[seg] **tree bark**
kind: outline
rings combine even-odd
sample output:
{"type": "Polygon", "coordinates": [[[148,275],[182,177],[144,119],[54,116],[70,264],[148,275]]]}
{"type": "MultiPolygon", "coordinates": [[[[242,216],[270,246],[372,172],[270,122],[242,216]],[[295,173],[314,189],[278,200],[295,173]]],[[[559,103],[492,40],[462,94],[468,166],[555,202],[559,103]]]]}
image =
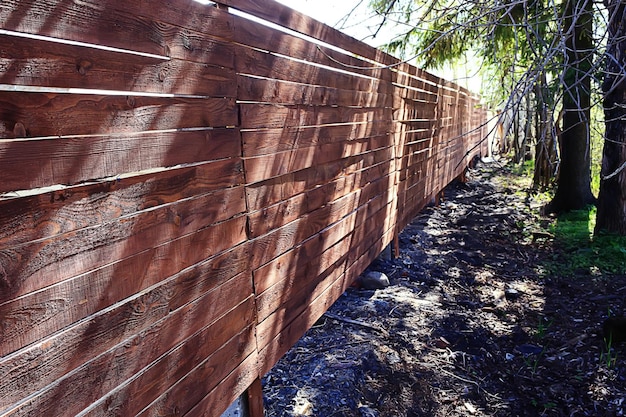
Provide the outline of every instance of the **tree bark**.
{"type": "Polygon", "coordinates": [[[565,43],[567,50],[563,81],[563,128],[559,142],[561,161],[556,193],[553,199],[545,208],[546,212],[556,213],[584,208],[596,201],[591,191],[590,148],[590,107],[593,40],[593,0],[566,0],[566,7],[564,23],[566,36],[565,43]]]}
{"type": "Polygon", "coordinates": [[[626,4],[618,0],[609,0],[607,6],[609,15],[606,75],[603,83],[605,124],[605,135],[596,226],[596,232],[604,231],[626,235],[626,171],[624,167],[626,163],[626,76],[625,72],[626,56],[626,4]]]}

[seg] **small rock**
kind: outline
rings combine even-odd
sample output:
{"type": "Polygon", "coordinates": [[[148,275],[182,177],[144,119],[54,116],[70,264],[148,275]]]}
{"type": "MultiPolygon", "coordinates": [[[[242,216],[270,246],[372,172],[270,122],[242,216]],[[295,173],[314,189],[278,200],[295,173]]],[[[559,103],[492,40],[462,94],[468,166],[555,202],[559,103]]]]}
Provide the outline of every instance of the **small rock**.
{"type": "Polygon", "coordinates": [[[521,293],[517,290],[513,288],[507,288],[505,291],[505,295],[506,299],[510,301],[518,299],[521,295],[521,293]]]}
{"type": "Polygon", "coordinates": [[[530,344],[523,344],[521,345],[516,347],[515,350],[525,355],[535,354],[539,354],[543,352],[544,348],[542,346],[538,346],[530,344]]]}
{"type": "Polygon", "coordinates": [[[361,287],[364,289],[372,290],[385,288],[390,285],[389,278],[384,273],[376,271],[371,271],[364,274],[361,278],[361,287]]]}

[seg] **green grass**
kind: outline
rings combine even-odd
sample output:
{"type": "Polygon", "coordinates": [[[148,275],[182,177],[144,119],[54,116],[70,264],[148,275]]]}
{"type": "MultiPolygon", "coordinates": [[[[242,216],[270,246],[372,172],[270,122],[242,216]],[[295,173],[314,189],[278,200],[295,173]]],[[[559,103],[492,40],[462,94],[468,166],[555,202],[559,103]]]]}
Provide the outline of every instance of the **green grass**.
{"type": "Polygon", "coordinates": [[[603,234],[594,235],[596,212],[596,207],[590,207],[586,210],[575,211],[561,215],[551,227],[551,231],[555,237],[555,252],[551,264],[548,268],[551,272],[563,275],[586,274],[626,274],[626,236],[603,234]]]}

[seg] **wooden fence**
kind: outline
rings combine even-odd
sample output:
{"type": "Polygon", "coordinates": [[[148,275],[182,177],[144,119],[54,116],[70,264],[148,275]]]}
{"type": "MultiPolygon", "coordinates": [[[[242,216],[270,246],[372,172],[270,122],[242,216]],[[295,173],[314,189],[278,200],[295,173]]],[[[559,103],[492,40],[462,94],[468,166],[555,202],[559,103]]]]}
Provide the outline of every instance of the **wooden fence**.
{"type": "Polygon", "coordinates": [[[483,146],[485,112],[468,91],[406,64],[271,0],[224,0],[218,6],[186,0],[2,0],[0,14],[0,415],[69,415],[216,416],[270,368],[326,310],[434,194],[460,174],[483,146]],[[279,30],[234,13],[234,8],[291,30],[279,30]]]}

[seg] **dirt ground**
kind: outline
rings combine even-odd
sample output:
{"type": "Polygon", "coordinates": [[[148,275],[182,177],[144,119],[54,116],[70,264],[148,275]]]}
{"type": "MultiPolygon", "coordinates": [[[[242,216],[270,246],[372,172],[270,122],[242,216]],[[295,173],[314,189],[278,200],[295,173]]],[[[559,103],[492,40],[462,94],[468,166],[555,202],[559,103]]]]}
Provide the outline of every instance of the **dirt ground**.
{"type": "Polygon", "coordinates": [[[626,411],[626,345],[607,346],[600,335],[604,318],[625,312],[626,276],[581,271],[574,277],[548,272],[557,251],[551,235],[541,231],[553,220],[538,217],[538,204],[516,186],[499,163],[482,163],[469,174],[469,183],[449,185],[444,204],[426,209],[400,234],[400,258],[391,261],[379,260],[369,268],[388,274],[392,285],[379,291],[350,288],[263,380],[267,417],[292,416],[346,417],[451,416],[622,416],[626,411]]]}

